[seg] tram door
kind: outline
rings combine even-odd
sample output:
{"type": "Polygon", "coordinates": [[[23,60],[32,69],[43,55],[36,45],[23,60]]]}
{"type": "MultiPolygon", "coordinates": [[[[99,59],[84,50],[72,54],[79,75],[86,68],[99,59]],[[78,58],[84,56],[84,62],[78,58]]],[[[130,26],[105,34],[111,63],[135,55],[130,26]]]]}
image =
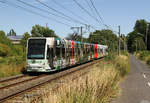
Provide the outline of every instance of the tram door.
{"type": "Polygon", "coordinates": [[[53,70],[54,68],[53,61],[54,57],[54,53],[53,48],[49,48],[48,46],[47,53],[47,57],[49,64],[49,65],[53,70]]]}

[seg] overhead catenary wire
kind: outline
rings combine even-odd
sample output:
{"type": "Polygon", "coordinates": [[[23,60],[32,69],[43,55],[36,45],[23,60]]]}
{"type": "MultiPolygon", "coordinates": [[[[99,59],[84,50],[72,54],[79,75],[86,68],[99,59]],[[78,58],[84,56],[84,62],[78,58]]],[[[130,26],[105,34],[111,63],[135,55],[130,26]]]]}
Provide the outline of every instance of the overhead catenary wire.
{"type": "Polygon", "coordinates": [[[61,18],[70,22],[73,22],[71,20],[63,16],[58,15],[48,11],[35,6],[21,0],[17,0],[17,1],[22,3],[30,7],[37,9],[41,11],[52,15],[57,17],[61,18]]]}
{"type": "Polygon", "coordinates": [[[91,13],[92,11],[93,16],[97,17],[96,16],[96,14],[95,13],[88,0],[84,0],[87,4],[90,9],[91,13]]]}
{"type": "Polygon", "coordinates": [[[55,0],[51,0],[51,1],[62,8],[67,11],[71,14],[81,19],[85,22],[88,23],[88,21],[81,16],[77,15],[76,13],[69,9],[68,9],[64,6],[55,0]]]}
{"type": "Polygon", "coordinates": [[[51,7],[44,3],[39,0],[34,0],[36,1],[42,5],[53,11],[54,11],[59,14],[63,15],[63,16],[68,18],[74,22],[77,23],[84,25],[88,25],[84,23],[69,16],[68,16],[65,14],[51,7]]]}
{"type": "Polygon", "coordinates": [[[93,1],[91,0],[90,1],[96,13],[102,22],[104,23],[103,19],[95,6],[93,1]]]}
{"type": "Polygon", "coordinates": [[[36,12],[23,7],[13,3],[5,1],[0,1],[0,2],[4,4],[9,5],[15,8],[19,8],[27,12],[30,12],[31,13],[39,16],[47,19],[52,20],[60,24],[67,25],[65,26],[71,27],[71,25],[64,23],[53,18],[48,17],[44,15],[40,15],[42,14],[36,12]]]}
{"type": "Polygon", "coordinates": [[[92,18],[101,25],[101,22],[94,16],[87,10],[79,3],[78,4],[77,0],[72,0],[85,12],[92,18]]]}
{"type": "Polygon", "coordinates": [[[101,15],[98,11],[95,5],[94,6],[94,1],[92,0],[89,1],[91,2],[93,9],[94,7],[95,12],[103,24],[106,28],[112,30],[113,32],[113,30],[109,25],[105,24],[103,19],[101,15]]]}

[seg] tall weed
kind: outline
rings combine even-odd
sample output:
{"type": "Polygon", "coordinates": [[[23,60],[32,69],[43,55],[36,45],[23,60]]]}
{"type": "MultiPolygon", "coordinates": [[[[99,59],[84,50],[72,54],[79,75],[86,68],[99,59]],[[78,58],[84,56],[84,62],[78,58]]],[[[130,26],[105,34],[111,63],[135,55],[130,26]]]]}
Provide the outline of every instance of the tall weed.
{"type": "Polygon", "coordinates": [[[69,82],[62,84],[60,88],[57,89],[57,91],[52,91],[50,92],[48,97],[45,97],[41,100],[45,103],[86,103],[106,103],[110,102],[112,98],[116,97],[119,92],[118,84],[121,78],[123,78],[129,71],[129,65],[128,56],[121,55],[121,56],[117,57],[119,56],[114,57],[114,60],[110,61],[110,59],[106,61],[107,60],[104,60],[100,63],[96,64],[91,68],[93,68],[87,76],[81,77],[77,80],[73,81],[70,80],[69,82]]]}

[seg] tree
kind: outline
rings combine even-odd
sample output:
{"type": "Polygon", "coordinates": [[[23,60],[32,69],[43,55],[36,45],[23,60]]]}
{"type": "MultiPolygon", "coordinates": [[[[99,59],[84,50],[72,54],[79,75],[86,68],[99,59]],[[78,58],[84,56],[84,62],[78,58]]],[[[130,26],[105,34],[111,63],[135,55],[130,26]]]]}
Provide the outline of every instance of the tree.
{"type": "Polygon", "coordinates": [[[0,31],[0,37],[4,37],[5,36],[5,32],[4,31],[0,31]]]}
{"type": "Polygon", "coordinates": [[[0,43],[5,44],[11,46],[12,46],[12,43],[11,42],[7,37],[4,31],[0,31],[0,43]]]}
{"type": "Polygon", "coordinates": [[[32,27],[31,33],[33,37],[58,37],[53,30],[49,29],[48,27],[44,27],[39,25],[36,25],[32,27]]]}
{"type": "Polygon", "coordinates": [[[89,35],[89,42],[97,44],[108,45],[109,49],[109,51],[116,51],[117,49],[117,42],[118,44],[117,40],[118,42],[117,36],[112,32],[114,31],[109,30],[105,29],[107,30],[103,29],[105,30],[97,30],[89,35]]]}
{"type": "Polygon", "coordinates": [[[12,28],[9,33],[8,32],[7,36],[16,36],[16,33],[12,28]]]}
{"type": "Polygon", "coordinates": [[[27,32],[23,34],[23,38],[21,40],[21,44],[23,47],[24,49],[27,45],[27,41],[30,36],[31,35],[27,32]]]}
{"type": "Polygon", "coordinates": [[[147,21],[143,19],[139,20],[137,20],[134,27],[134,31],[135,31],[144,35],[146,34],[146,31],[147,21]]]}
{"type": "Polygon", "coordinates": [[[145,40],[146,36],[146,31],[147,33],[147,42],[148,40],[147,45],[147,49],[150,50],[150,22],[149,24],[146,20],[142,19],[141,20],[137,20],[134,28],[134,31],[136,31],[141,34],[143,35],[143,39],[146,44],[146,40],[145,42],[146,38],[145,40]],[[148,25],[149,25],[149,26],[148,27],[148,25]],[[148,30],[148,31],[147,32],[147,30],[148,30]]]}
{"type": "Polygon", "coordinates": [[[9,40],[5,34],[5,32],[4,31],[0,31],[0,56],[4,57],[10,55],[12,55],[12,51],[14,50],[14,47],[10,40],[9,40]]]}
{"type": "Polygon", "coordinates": [[[147,22],[146,20],[142,19],[141,20],[137,20],[134,27],[134,30],[128,34],[128,48],[130,52],[134,52],[136,50],[144,50],[146,49],[146,45],[145,43],[146,41],[145,42],[146,35],[146,31],[147,33],[147,42],[148,40],[147,45],[148,50],[150,50],[150,26],[148,26],[148,24],[150,24],[150,23],[147,22]],[[147,25],[148,27],[147,29],[147,25]]]}
{"type": "Polygon", "coordinates": [[[146,47],[143,39],[143,34],[138,33],[137,31],[132,31],[134,32],[130,32],[127,36],[128,46],[128,50],[131,52],[133,52],[137,50],[145,50],[146,47]]]}

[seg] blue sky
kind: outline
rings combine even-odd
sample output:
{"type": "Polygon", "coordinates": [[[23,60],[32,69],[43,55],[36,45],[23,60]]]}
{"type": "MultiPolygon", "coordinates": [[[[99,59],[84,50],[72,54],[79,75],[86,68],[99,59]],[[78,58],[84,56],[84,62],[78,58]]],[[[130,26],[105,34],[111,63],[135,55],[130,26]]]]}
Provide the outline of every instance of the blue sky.
{"type": "MultiPolygon", "coordinates": [[[[95,5],[102,17],[105,23],[105,24],[110,25],[113,29],[114,31],[118,31],[118,25],[121,25],[121,33],[126,34],[132,31],[135,23],[137,19],[145,19],[150,22],[150,11],[149,13],[150,8],[149,3],[150,5],[150,0],[93,0],[95,5]]],[[[16,8],[0,3],[0,30],[4,30],[7,34],[12,27],[15,30],[18,35],[22,35],[25,32],[29,32],[29,34],[31,30],[33,25],[38,24],[45,26],[47,22],[49,27],[49,28],[53,29],[56,33],[58,35],[61,37],[65,37],[68,34],[73,32],[70,28],[70,27],[58,23],[51,19],[44,18],[34,14],[25,11],[19,8],[16,8]]],[[[105,27],[101,24],[97,23],[94,19],[89,16],[72,1],[74,0],[54,0],[56,1],[67,8],[72,11],[79,16],[82,16],[82,18],[86,19],[87,22],[84,22],[82,19],[75,16],[70,13],[54,3],[52,0],[41,0],[41,2],[43,2],[59,11],[63,12],[65,14],[83,22],[86,23],[93,25],[99,29],[104,29],[105,27]]],[[[15,0],[0,0],[1,1],[6,1],[11,2],[24,7],[41,14],[68,24],[72,26],[81,26],[83,25],[73,22],[69,22],[55,16],[50,15],[47,13],[42,12],[36,9],[31,8],[22,4],[15,0]]],[[[41,8],[53,13],[55,13],[56,12],[52,11],[45,7],[40,4],[34,0],[22,0],[33,5],[41,8]]],[[[85,8],[89,11],[90,11],[89,7],[88,6],[85,1],[86,0],[76,0],[85,8]]]]}

